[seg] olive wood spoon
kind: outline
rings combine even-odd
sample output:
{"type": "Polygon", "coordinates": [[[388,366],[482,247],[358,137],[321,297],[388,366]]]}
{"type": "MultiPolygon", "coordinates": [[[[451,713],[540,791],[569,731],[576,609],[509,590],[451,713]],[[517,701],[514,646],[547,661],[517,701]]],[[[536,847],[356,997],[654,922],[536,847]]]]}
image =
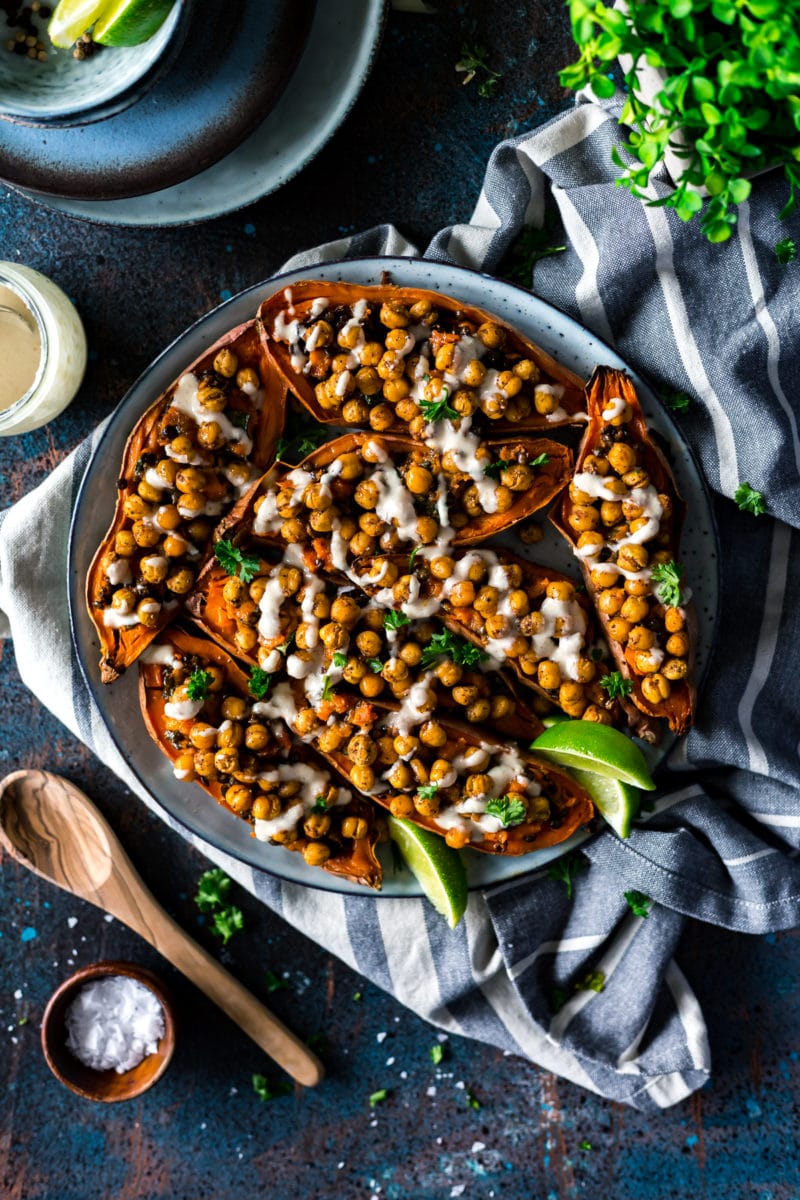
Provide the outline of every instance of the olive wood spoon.
{"type": "Polygon", "coordinates": [[[58,776],[41,770],[21,770],[7,775],[0,783],[0,843],[14,860],[44,879],[106,911],[138,933],[223,1010],[271,1058],[303,1086],[314,1086],[322,1080],[324,1069],[314,1054],[166,913],[145,886],[108,823],[93,804],[74,784],[58,776]]]}

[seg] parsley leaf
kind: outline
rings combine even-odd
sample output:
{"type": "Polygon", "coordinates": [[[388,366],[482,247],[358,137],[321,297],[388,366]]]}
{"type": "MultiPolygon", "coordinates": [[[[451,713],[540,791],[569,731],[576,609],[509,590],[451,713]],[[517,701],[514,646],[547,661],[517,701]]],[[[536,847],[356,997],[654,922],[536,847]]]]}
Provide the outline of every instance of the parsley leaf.
{"type": "Polygon", "coordinates": [[[329,807],[327,799],[324,794],[319,794],[315,797],[315,801],[311,810],[313,813],[322,814],[327,812],[329,807]]]}
{"type": "Polygon", "coordinates": [[[691,404],[691,397],[684,391],[666,389],[662,389],[660,393],[661,397],[669,409],[674,412],[682,413],[687,412],[691,404]]]}
{"type": "Polygon", "coordinates": [[[763,515],[766,511],[766,505],[762,493],[752,488],[747,482],[743,482],[738,487],[734,495],[734,499],[740,510],[749,512],[756,516],[763,515]]]}
{"type": "Polygon", "coordinates": [[[384,665],[380,658],[376,657],[373,657],[366,660],[373,673],[377,674],[382,671],[384,665]]]}
{"type": "Polygon", "coordinates": [[[442,1043],[437,1043],[430,1048],[429,1054],[434,1065],[439,1065],[443,1061],[444,1055],[444,1047],[442,1043]]]}
{"type": "Polygon", "coordinates": [[[626,678],[618,671],[607,674],[600,679],[600,685],[606,692],[609,699],[613,699],[625,697],[631,693],[633,689],[633,684],[632,680],[626,678]]]}
{"type": "Polygon", "coordinates": [[[430,401],[422,399],[418,402],[421,413],[428,423],[434,423],[444,419],[457,420],[460,414],[448,404],[450,389],[445,386],[442,390],[442,395],[438,400],[430,401]]]}
{"type": "Polygon", "coordinates": [[[406,614],[401,611],[389,610],[384,615],[384,627],[391,630],[396,630],[410,623],[410,619],[406,614]]]}
{"type": "Polygon", "coordinates": [[[634,915],[638,917],[647,918],[652,901],[647,895],[637,890],[629,890],[624,893],[624,897],[634,915]]]}
{"type": "Polygon", "coordinates": [[[386,1100],[389,1094],[388,1089],[384,1088],[371,1093],[369,1097],[369,1103],[370,1107],[374,1107],[378,1104],[386,1100]]]}
{"type": "Polygon", "coordinates": [[[307,427],[303,427],[293,436],[280,438],[276,444],[275,455],[276,460],[290,461],[295,462],[304,458],[320,445],[327,438],[328,434],[324,428],[307,427]]]}
{"type": "Polygon", "coordinates": [[[186,691],[189,699],[196,701],[206,700],[210,686],[213,681],[213,676],[210,672],[200,669],[193,671],[186,685],[186,691]]]}
{"type": "Polygon", "coordinates": [[[259,700],[264,699],[271,685],[272,676],[261,668],[257,666],[251,666],[248,688],[252,696],[259,700]]]}
{"type": "Polygon", "coordinates": [[[215,556],[222,567],[228,574],[234,576],[238,575],[245,584],[251,582],[259,570],[260,560],[258,556],[245,554],[229,540],[219,539],[214,548],[215,556]]]}
{"type": "Polygon", "coordinates": [[[359,991],[353,992],[353,1001],[357,1003],[361,1001],[364,995],[359,991]]]}
{"type": "Polygon", "coordinates": [[[591,1141],[584,1139],[579,1143],[579,1149],[585,1151],[590,1151],[593,1149],[591,1141]]]}
{"type": "Polygon", "coordinates": [[[270,1082],[267,1077],[262,1074],[252,1074],[252,1081],[253,1090],[262,1102],[268,1101],[278,1097],[292,1092],[292,1086],[287,1080],[281,1080],[275,1083],[270,1082]]]}
{"type": "Polygon", "coordinates": [[[347,654],[341,651],[335,651],[333,655],[333,665],[338,668],[344,668],[347,664],[347,654]]]}
{"type": "Polygon", "coordinates": [[[467,1105],[474,1110],[478,1111],[482,1107],[480,1102],[474,1094],[471,1089],[466,1089],[466,1095],[467,1105]]]}
{"type": "Polygon", "coordinates": [[[605,975],[600,969],[588,972],[576,986],[576,990],[583,991],[590,990],[599,993],[603,991],[605,986],[605,975]]]}
{"type": "Polygon", "coordinates": [[[775,254],[779,263],[786,265],[794,260],[797,254],[796,246],[794,240],[790,238],[784,238],[775,245],[775,254]]]}
{"type": "Polygon", "coordinates": [[[480,647],[446,630],[432,636],[429,644],[423,651],[420,663],[423,670],[430,669],[441,657],[448,657],[457,665],[464,667],[474,667],[489,657],[480,647]]]}
{"type": "Polygon", "coordinates": [[[265,980],[268,993],[273,993],[280,990],[292,990],[292,987],[288,980],[280,978],[269,968],[266,972],[265,980]]]}
{"type": "Polygon", "coordinates": [[[230,409],[227,414],[232,424],[240,428],[246,433],[253,415],[252,413],[234,409],[230,409]]]}
{"type": "MultiPolygon", "coordinates": [[[[484,467],[484,474],[494,478],[499,478],[502,472],[508,468],[517,464],[512,460],[507,460],[499,459],[494,462],[484,467]]],[[[534,468],[546,465],[550,460],[549,456],[545,451],[534,459],[528,461],[524,464],[531,468],[534,468]]]]}
{"type": "Polygon", "coordinates": [[[296,637],[296,631],[293,631],[282,645],[277,647],[278,652],[285,656],[286,656],[291,648],[294,644],[296,637]]]}
{"type": "Polygon", "coordinates": [[[409,557],[408,564],[408,569],[410,573],[411,571],[417,554],[420,548],[419,546],[415,546],[411,553],[409,557]]]}
{"type": "Polygon", "coordinates": [[[322,701],[330,701],[333,697],[333,684],[329,676],[325,675],[323,678],[323,686],[321,696],[322,701]]]}
{"type": "Polygon", "coordinates": [[[214,912],[213,916],[212,927],[213,932],[222,939],[225,946],[232,936],[243,929],[244,923],[242,910],[235,906],[229,905],[214,912]]]}
{"type": "Polygon", "coordinates": [[[516,797],[510,796],[490,799],[486,807],[486,813],[499,819],[505,828],[523,823],[527,815],[527,811],[523,802],[516,797]]]}
{"type": "Polygon", "coordinates": [[[656,585],[654,593],[660,602],[670,607],[677,607],[683,603],[683,596],[680,585],[683,573],[682,567],[673,560],[665,563],[657,563],[652,569],[651,578],[656,585]]]}
{"type": "Polygon", "coordinates": [[[573,880],[580,871],[584,869],[585,863],[581,855],[572,855],[557,860],[548,866],[547,873],[548,877],[564,883],[567,891],[567,898],[571,900],[573,893],[573,880]]]}
{"type": "Polygon", "coordinates": [[[434,782],[426,785],[422,785],[417,788],[417,794],[420,798],[428,800],[433,798],[439,790],[439,784],[434,782]]]}
{"type": "Polygon", "coordinates": [[[475,77],[478,72],[483,72],[487,78],[482,79],[478,88],[479,95],[484,98],[491,98],[502,75],[491,68],[488,62],[488,51],[484,46],[477,44],[471,46],[464,44],[461,49],[459,62],[455,66],[456,71],[464,74],[463,85],[468,85],[475,77]]]}
{"type": "Polygon", "coordinates": [[[195,898],[195,902],[200,911],[207,912],[225,903],[232,884],[231,878],[220,868],[214,868],[203,873],[198,882],[198,888],[195,898]]]}

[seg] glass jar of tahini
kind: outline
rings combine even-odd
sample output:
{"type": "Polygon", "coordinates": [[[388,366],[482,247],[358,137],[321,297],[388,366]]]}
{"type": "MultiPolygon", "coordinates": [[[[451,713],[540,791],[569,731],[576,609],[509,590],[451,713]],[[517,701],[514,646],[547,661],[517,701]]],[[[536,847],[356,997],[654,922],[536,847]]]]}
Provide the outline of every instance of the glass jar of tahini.
{"type": "Polygon", "coordinates": [[[22,433],[38,428],[57,416],[73,399],[83,378],[86,362],[86,339],[82,323],[74,306],[60,287],[36,270],[15,263],[0,261],[0,436],[22,433]]]}

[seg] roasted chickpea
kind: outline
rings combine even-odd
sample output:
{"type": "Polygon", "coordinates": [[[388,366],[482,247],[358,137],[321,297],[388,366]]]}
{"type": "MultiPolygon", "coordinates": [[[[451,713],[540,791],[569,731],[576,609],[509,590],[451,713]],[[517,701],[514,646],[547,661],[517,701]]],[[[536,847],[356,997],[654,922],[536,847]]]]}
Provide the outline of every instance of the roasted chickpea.
{"type": "Polygon", "coordinates": [[[414,641],[408,641],[402,645],[397,653],[400,660],[409,667],[415,667],[420,663],[423,653],[423,649],[421,645],[414,641]]]}
{"type": "Polygon", "coordinates": [[[671,656],[680,658],[685,657],[689,654],[690,645],[688,635],[683,630],[672,634],[668,639],[666,643],[666,651],[671,656]]]}
{"type": "Polygon", "coordinates": [[[660,671],[647,676],[641,683],[643,697],[650,703],[656,705],[669,698],[671,691],[671,687],[667,678],[660,671]]]}
{"type": "Polygon", "coordinates": [[[441,806],[441,800],[438,793],[424,797],[417,793],[413,796],[413,806],[420,815],[432,817],[437,815],[441,806]]]}
{"type": "Polygon", "coordinates": [[[375,783],[375,774],[370,765],[354,764],[350,769],[350,778],[353,786],[359,790],[369,792],[373,787],[375,783]]]}
{"type": "Polygon", "coordinates": [[[475,598],[475,588],[474,583],[468,579],[457,582],[449,593],[449,600],[452,606],[457,608],[464,607],[470,607],[474,604],[475,598]]]}
{"type": "Polygon", "coordinates": [[[489,717],[491,710],[491,704],[488,698],[482,697],[475,701],[466,708],[465,715],[468,722],[475,723],[485,721],[489,717]]]}
{"type": "Polygon", "coordinates": [[[675,682],[685,678],[688,673],[688,665],[685,659],[675,658],[666,661],[663,666],[661,673],[669,680],[675,682]]]}
{"type": "Polygon", "coordinates": [[[660,653],[653,658],[649,650],[643,650],[636,653],[634,657],[634,663],[636,672],[641,675],[657,673],[660,666],[660,653]]]}
{"type": "Polygon", "coordinates": [[[644,621],[649,613],[649,605],[646,599],[642,597],[628,596],[619,610],[620,616],[634,624],[644,621]]]}
{"type": "Polygon", "coordinates": [[[190,590],[194,583],[194,574],[193,570],[187,567],[183,567],[166,577],[166,586],[169,590],[178,595],[186,594],[190,590]]]}
{"type": "MultiPolygon", "coordinates": [[[[626,594],[623,588],[611,588],[604,591],[597,597],[596,604],[599,611],[608,616],[616,616],[626,602],[626,594]]],[[[642,615],[638,615],[638,608],[633,615],[629,617],[623,613],[624,619],[634,622],[642,619],[642,615]]]]}
{"type": "Polygon", "coordinates": [[[223,587],[223,597],[226,602],[234,606],[240,605],[248,596],[248,588],[238,576],[231,576],[226,581],[223,587]]]}
{"type": "Polygon", "coordinates": [[[242,744],[245,735],[243,727],[238,721],[226,720],[219,729],[217,735],[217,742],[219,747],[223,749],[232,749],[237,748],[242,744]]]}
{"type": "Polygon", "coordinates": [[[419,732],[419,738],[421,743],[432,748],[439,748],[445,745],[447,741],[447,734],[443,727],[436,721],[427,721],[421,725],[419,732]]]}
{"type": "Polygon", "coordinates": [[[568,522],[571,528],[576,532],[582,532],[596,529],[600,521],[600,514],[595,507],[588,505],[575,505],[569,513],[568,522]]]}
{"type": "Polygon", "coordinates": [[[655,636],[651,630],[644,626],[640,625],[631,627],[628,638],[628,644],[635,650],[640,651],[645,651],[651,649],[655,644],[655,636]]]}
{"type": "Polygon", "coordinates": [[[280,801],[277,795],[261,793],[252,801],[251,814],[256,820],[271,820],[280,815],[280,801]]]}
{"type": "Polygon", "coordinates": [[[391,797],[389,801],[389,810],[392,816],[402,819],[406,819],[414,815],[415,810],[412,798],[407,795],[399,794],[391,797]]]}
{"type": "Polygon", "coordinates": [[[318,839],[327,835],[330,829],[331,823],[331,817],[329,813],[320,813],[310,812],[303,822],[303,832],[309,838],[314,839],[318,839]]]}
{"type": "Polygon", "coordinates": [[[364,818],[355,816],[347,816],[342,821],[341,828],[342,836],[349,839],[360,840],[367,837],[369,831],[367,822],[364,818]]]}
{"type": "Polygon", "coordinates": [[[194,769],[196,774],[202,778],[207,779],[211,779],[215,778],[217,773],[214,762],[214,753],[210,749],[197,751],[194,756],[194,769]]]}
{"type": "Polygon", "coordinates": [[[561,674],[558,665],[550,659],[539,662],[537,673],[539,686],[548,691],[556,690],[561,685],[561,674]]]}
{"type": "Polygon", "coordinates": [[[126,558],[131,556],[135,553],[137,544],[133,534],[130,530],[121,530],[116,533],[115,537],[114,546],[115,552],[118,556],[126,558]]]}
{"type": "Polygon", "coordinates": [[[684,629],[685,621],[685,616],[679,608],[670,607],[666,609],[664,613],[664,622],[667,630],[671,633],[676,633],[684,629]]]}
{"type": "Polygon", "coordinates": [[[302,853],[303,858],[306,863],[311,866],[321,866],[331,858],[331,849],[324,841],[318,840],[312,840],[303,848],[302,853]]]}
{"type": "Polygon", "coordinates": [[[131,587],[124,587],[116,590],[113,594],[111,601],[111,607],[121,613],[125,614],[130,613],[136,602],[136,593],[131,587]]]}
{"type": "Polygon", "coordinates": [[[147,628],[156,628],[160,622],[161,605],[159,601],[149,597],[141,600],[136,608],[136,614],[140,623],[147,628]]]}
{"type": "Polygon", "coordinates": [[[609,621],[607,628],[609,636],[617,642],[623,645],[626,643],[631,627],[630,623],[621,617],[615,617],[609,621]]]}
{"type": "Polygon", "coordinates": [[[490,715],[493,720],[501,720],[512,715],[515,711],[516,706],[514,701],[511,697],[504,695],[493,695],[490,701],[490,715]]]}
{"type": "Polygon", "coordinates": [[[437,665],[435,669],[435,673],[440,682],[446,687],[455,687],[460,681],[463,675],[463,668],[451,661],[445,660],[437,665]]]}
{"type": "Polygon", "coordinates": [[[386,301],[381,306],[379,313],[379,319],[381,323],[389,329],[406,328],[410,323],[411,319],[409,311],[406,305],[396,301],[386,301]]]}
{"type": "Polygon", "coordinates": [[[380,674],[375,674],[370,671],[365,673],[359,683],[359,692],[368,699],[377,697],[384,688],[384,681],[380,674]]]}
{"type": "Polygon", "coordinates": [[[302,521],[297,518],[290,518],[282,523],[280,530],[281,536],[285,542],[292,544],[301,542],[305,539],[306,533],[305,527],[302,521]]]}
{"type": "Polygon", "coordinates": [[[392,767],[387,777],[391,786],[399,791],[410,787],[413,782],[413,774],[408,764],[399,759],[392,767]]]}
{"type": "Polygon", "coordinates": [[[351,761],[360,765],[371,765],[377,757],[378,751],[377,747],[367,734],[361,733],[351,738],[347,745],[346,752],[351,761]]]}

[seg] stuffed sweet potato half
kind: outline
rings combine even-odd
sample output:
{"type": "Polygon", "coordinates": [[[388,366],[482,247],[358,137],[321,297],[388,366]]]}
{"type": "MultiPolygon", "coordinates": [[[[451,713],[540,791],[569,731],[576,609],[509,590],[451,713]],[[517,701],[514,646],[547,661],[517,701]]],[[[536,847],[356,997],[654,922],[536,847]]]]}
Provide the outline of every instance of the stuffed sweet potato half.
{"type": "Polygon", "coordinates": [[[650,438],[632,380],[621,371],[599,366],[591,379],[587,393],[589,420],[572,481],[552,519],[559,529],[571,542],[621,676],[620,694],[627,694],[639,710],[650,717],[666,719],[674,733],[683,734],[693,722],[695,703],[693,668],[695,651],[694,616],[679,554],[685,507],[668,463],[650,438]]]}
{"type": "Polygon", "coordinates": [[[264,346],[291,389],[316,420],[382,432],[405,432],[420,438],[429,424],[456,416],[485,436],[549,428],[583,419],[583,382],[513,328],[484,311],[435,292],[386,284],[375,286],[305,280],[273,294],[258,310],[264,346]]]}
{"type": "Polygon", "coordinates": [[[284,419],[285,387],[263,355],[253,321],[232,331],[194,363],[142,416],[127,442],[117,481],[117,500],[113,521],[93,560],[87,579],[87,605],[101,642],[101,679],[110,683],[133,662],[156,634],[172,620],[192,586],[215,524],[252,485],[272,459],[284,419]]]}
{"type": "Polygon", "coordinates": [[[269,699],[270,685],[258,668],[247,675],[222,648],[173,626],[160,634],[139,659],[141,710],[149,733],[171,762],[177,779],[198,784],[221,805],[250,824],[255,837],[300,852],[307,863],[372,887],[380,887],[381,869],[375,854],[379,823],[371,804],[340,785],[310,746],[298,746],[283,718],[291,714],[269,699]]]}

